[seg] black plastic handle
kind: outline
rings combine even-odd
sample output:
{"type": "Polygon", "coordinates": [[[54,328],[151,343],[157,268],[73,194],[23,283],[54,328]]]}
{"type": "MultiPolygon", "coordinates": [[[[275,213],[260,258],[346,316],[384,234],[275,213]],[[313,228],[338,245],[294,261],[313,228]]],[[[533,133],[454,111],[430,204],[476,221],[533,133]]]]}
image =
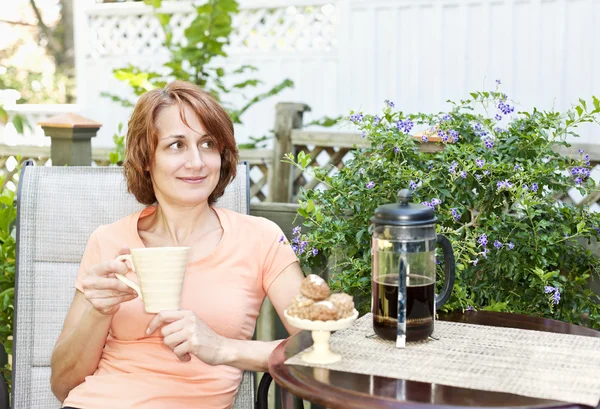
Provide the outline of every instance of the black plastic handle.
{"type": "Polygon", "coordinates": [[[455,258],[451,244],[448,238],[439,234],[437,236],[437,243],[441,245],[443,251],[444,263],[444,269],[445,275],[444,280],[444,284],[442,292],[438,297],[436,301],[436,310],[440,309],[450,298],[455,280],[455,258]]]}

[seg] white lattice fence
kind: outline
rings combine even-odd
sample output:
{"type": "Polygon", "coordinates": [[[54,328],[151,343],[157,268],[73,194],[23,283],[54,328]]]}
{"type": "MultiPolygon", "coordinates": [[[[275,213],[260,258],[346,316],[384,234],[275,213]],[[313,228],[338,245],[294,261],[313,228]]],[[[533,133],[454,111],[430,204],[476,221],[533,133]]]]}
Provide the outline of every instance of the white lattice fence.
{"type": "MultiPolygon", "coordinates": [[[[236,29],[232,36],[228,53],[234,55],[238,53],[284,51],[288,52],[313,50],[330,51],[336,47],[337,40],[335,31],[336,9],[335,4],[316,0],[305,2],[273,2],[266,6],[254,6],[249,2],[242,2],[240,12],[234,16],[233,25],[236,29]]],[[[88,46],[85,50],[88,58],[136,55],[154,55],[163,53],[164,34],[160,25],[151,8],[139,3],[127,3],[125,4],[103,4],[93,6],[86,10],[88,31],[88,46]]],[[[174,42],[184,44],[185,40],[183,31],[195,18],[194,10],[188,1],[166,2],[159,11],[171,15],[170,23],[174,42]]]]}
{"type": "MultiPolygon", "coordinates": [[[[335,83],[337,52],[337,21],[339,14],[336,0],[277,0],[272,2],[240,1],[240,11],[234,18],[235,31],[231,37],[231,45],[226,49],[230,57],[215,59],[212,64],[230,72],[244,65],[254,65],[258,71],[248,75],[263,82],[254,91],[226,95],[226,102],[231,106],[240,108],[247,101],[246,97],[264,92],[285,79],[293,80],[296,87],[252,107],[243,117],[244,125],[236,125],[236,137],[239,143],[249,142],[249,137],[268,135],[273,123],[275,104],[282,100],[304,100],[311,103],[318,115],[335,115],[335,83]]],[[[134,100],[129,86],[115,79],[112,70],[132,64],[148,70],[158,71],[169,55],[162,45],[164,34],[152,8],[140,2],[93,4],[82,0],[76,26],[79,41],[77,45],[78,100],[82,108],[82,114],[104,124],[94,142],[95,146],[109,146],[112,142],[112,136],[119,122],[126,124],[130,111],[101,96],[102,91],[134,100]]],[[[185,41],[183,30],[196,16],[190,1],[175,2],[164,2],[160,11],[171,15],[170,23],[175,43],[185,41]]],[[[229,77],[226,86],[247,79],[243,76],[229,77]]]]}

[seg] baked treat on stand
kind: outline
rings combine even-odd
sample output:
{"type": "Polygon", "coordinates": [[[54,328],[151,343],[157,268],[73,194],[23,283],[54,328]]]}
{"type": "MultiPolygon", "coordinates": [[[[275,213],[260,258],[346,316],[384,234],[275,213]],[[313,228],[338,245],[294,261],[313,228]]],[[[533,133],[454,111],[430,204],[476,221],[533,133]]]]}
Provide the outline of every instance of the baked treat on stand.
{"type": "Polygon", "coordinates": [[[300,294],[293,299],[288,308],[283,312],[288,323],[297,328],[312,331],[312,337],[314,342],[312,350],[303,354],[302,359],[308,363],[323,364],[333,363],[340,360],[341,356],[331,351],[329,347],[329,340],[331,332],[350,327],[358,317],[358,312],[354,307],[353,298],[346,294],[330,294],[329,286],[321,277],[311,274],[304,279],[301,285],[300,294]]]}

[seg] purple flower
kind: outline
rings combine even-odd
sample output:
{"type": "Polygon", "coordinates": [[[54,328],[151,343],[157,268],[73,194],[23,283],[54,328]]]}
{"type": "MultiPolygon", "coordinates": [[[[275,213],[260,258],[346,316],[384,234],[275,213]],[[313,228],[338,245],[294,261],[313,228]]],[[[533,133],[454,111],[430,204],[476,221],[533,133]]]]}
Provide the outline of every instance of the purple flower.
{"type": "Polygon", "coordinates": [[[280,243],[284,242],[285,238],[285,237],[286,236],[282,235],[279,240],[280,243]]]}
{"type": "Polygon", "coordinates": [[[314,248],[310,251],[312,252],[312,256],[316,256],[318,253],[318,249],[314,248]]]}
{"type": "Polygon", "coordinates": [[[364,139],[366,136],[366,132],[364,131],[362,131],[362,138],[364,139]]]}
{"type": "Polygon", "coordinates": [[[482,125],[480,123],[476,123],[474,126],[474,129],[477,131],[482,131],[483,129],[482,125]]]}
{"type": "Polygon", "coordinates": [[[480,174],[476,174],[474,175],[477,180],[482,180],[480,179],[484,176],[480,174]]]}
{"type": "Polygon", "coordinates": [[[578,185],[582,183],[583,181],[581,177],[577,177],[576,179],[575,177],[575,183],[578,185]]]}
{"type": "Polygon", "coordinates": [[[555,288],[551,286],[545,286],[544,288],[544,292],[547,294],[555,291],[555,288]]]}
{"type": "Polygon", "coordinates": [[[500,85],[501,83],[500,79],[496,79],[495,81],[497,85],[500,85]]]}
{"type": "Polygon", "coordinates": [[[427,135],[423,135],[421,138],[422,142],[426,143],[428,142],[428,138],[427,135]]]}
{"type": "Polygon", "coordinates": [[[363,119],[363,115],[362,113],[358,113],[356,114],[350,115],[350,120],[355,123],[358,123],[362,121],[363,119]]]}
{"type": "Polygon", "coordinates": [[[463,170],[463,171],[460,172],[461,179],[462,178],[466,178],[467,176],[467,172],[463,170]]]}
{"type": "Polygon", "coordinates": [[[502,181],[498,181],[497,184],[497,191],[506,190],[507,190],[513,187],[512,183],[506,180],[502,181]]]}
{"type": "Polygon", "coordinates": [[[482,252],[483,257],[487,259],[487,255],[489,251],[489,249],[488,248],[484,248],[483,254],[482,252]]]}
{"type": "Polygon", "coordinates": [[[517,171],[521,169],[521,166],[517,164],[515,164],[514,167],[514,171],[517,171]]]}
{"type": "Polygon", "coordinates": [[[376,126],[378,125],[381,119],[379,116],[375,115],[373,118],[373,125],[376,126]]]}
{"type": "Polygon", "coordinates": [[[503,246],[503,244],[497,240],[495,240],[493,244],[496,249],[501,249],[503,246]]]}
{"type": "Polygon", "coordinates": [[[370,181],[366,184],[366,188],[369,189],[373,188],[375,185],[376,184],[372,181],[370,181]]]}
{"type": "Polygon", "coordinates": [[[488,242],[488,239],[486,234],[482,234],[478,239],[478,243],[482,245],[484,247],[486,247],[488,242]]]}
{"type": "Polygon", "coordinates": [[[418,186],[416,182],[414,180],[410,180],[409,184],[409,188],[412,190],[416,190],[418,186]]]}
{"type": "Polygon", "coordinates": [[[512,107],[504,102],[505,101],[501,101],[498,105],[498,109],[505,115],[507,115],[513,112],[514,112],[514,107],[512,107]]]}
{"type": "Polygon", "coordinates": [[[360,174],[358,175],[363,175],[365,173],[365,169],[364,168],[360,168],[358,172],[360,174]]]}
{"type": "Polygon", "coordinates": [[[297,244],[296,245],[295,243],[291,245],[292,250],[296,253],[297,253],[299,248],[297,244]]]}
{"type": "Polygon", "coordinates": [[[484,166],[485,162],[485,160],[483,159],[477,159],[476,161],[476,165],[481,168],[484,166]]]}
{"type": "Polygon", "coordinates": [[[578,153],[581,155],[583,155],[584,151],[583,149],[578,149],[578,153]]]}
{"type": "Polygon", "coordinates": [[[501,121],[502,120],[502,116],[500,114],[496,114],[495,117],[495,118],[497,121],[501,121]]]}
{"type": "Polygon", "coordinates": [[[529,188],[527,184],[523,184],[522,187],[523,190],[528,190],[529,188]]]}
{"type": "Polygon", "coordinates": [[[459,135],[457,131],[455,130],[450,130],[449,132],[450,138],[451,136],[450,142],[453,143],[458,141],[459,139],[459,135]]]}
{"type": "Polygon", "coordinates": [[[530,188],[532,190],[530,191],[537,192],[538,188],[538,184],[537,183],[533,183],[530,188]]]}
{"type": "Polygon", "coordinates": [[[485,173],[483,174],[487,176],[490,175],[490,171],[488,170],[486,170],[482,173],[485,173]]]}
{"type": "Polygon", "coordinates": [[[484,141],[485,147],[489,149],[493,148],[494,146],[494,141],[489,138],[486,138],[484,141]]]}
{"type": "Polygon", "coordinates": [[[458,165],[459,164],[455,161],[454,160],[449,168],[449,172],[453,174],[456,172],[456,168],[458,165]]]}
{"type": "Polygon", "coordinates": [[[452,116],[448,114],[447,114],[443,116],[442,119],[444,121],[448,121],[452,120],[452,116]]]}
{"type": "Polygon", "coordinates": [[[475,266],[478,264],[479,259],[477,258],[472,261],[472,265],[475,266]]]}
{"type": "Polygon", "coordinates": [[[431,204],[435,206],[436,205],[438,205],[442,203],[440,199],[436,198],[434,198],[433,200],[432,198],[431,204]]]}
{"type": "Polygon", "coordinates": [[[400,149],[398,147],[394,147],[393,149],[394,153],[397,153],[395,154],[399,153],[400,149]]]}
{"type": "Polygon", "coordinates": [[[456,208],[452,208],[451,211],[452,215],[454,220],[457,221],[459,220],[461,216],[458,212],[458,209],[456,208]]]}
{"type": "MultiPolygon", "coordinates": [[[[474,308],[472,306],[468,306],[467,309],[467,311],[474,311],[474,308]]],[[[476,261],[478,260],[476,260],[472,263],[475,265],[476,265],[476,261]]]]}
{"type": "Polygon", "coordinates": [[[555,305],[559,304],[561,297],[561,295],[558,289],[559,288],[556,288],[552,299],[553,304],[555,305]]]}
{"type": "Polygon", "coordinates": [[[429,202],[422,202],[421,204],[424,206],[428,207],[434,210],[435,208],[433,204],[429,202]]]}
{"type": "Polygon", "coordinates": [[[301,231],[301,227],[300,226],[296,226],[295,228],[294,226],[293,232],[292,232],[294,236],[298,236],[299,235],[301,231]]]}
{"type": "Polygon", "coordinates": [[[394,108],[395,106],[395,105],[392,101],[388,100],[383,101],[391,108],[394,108]]]}
{"type": "Polygon", "coordinates": [[[514,249],[515,245],[514,243],[510,242],[508,244],[509,251],[510,250],[514,249]]]}

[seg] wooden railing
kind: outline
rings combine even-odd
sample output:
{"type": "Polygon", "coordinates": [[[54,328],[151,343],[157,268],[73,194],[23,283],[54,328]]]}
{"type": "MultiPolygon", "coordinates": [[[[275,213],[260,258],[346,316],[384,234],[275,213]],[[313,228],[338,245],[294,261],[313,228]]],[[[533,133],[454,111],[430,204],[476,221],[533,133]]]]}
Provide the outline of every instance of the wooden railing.
{"type": "MultiPolygon", "coordinates": [[[[294,203],[301,187],[308,189],[319,188],[319,182],[282,161],[285,154],[304,152],[310,156],[313,164],[340,169],[344,166],[345,161],[350,158],[355,147],[367,147],[369,143],[360,133],[307,130],[303,128],[303,114],[311,109],[307,105],[299,103],[279,103],[276,108],[275,129],[275,140],[273,149],[249,149],[240,151],[240,159],[248,162],[250,166],[250,194],[252,203],[263,202],[294,203]]],[[[46,164],[50,156],[50,147],[0,145],[0,174],[5,174],[11,171],[18,154],[24,159],[33,159],[40,165],[46,164]]],[[[578,156],[578,150],[582,149],[589,155],[593,168],[600,163],[600,145],[575,143],[569,148],[560,147],[559,153],[578,156]]],[[[579,205],[590,205],[600,200],[600,192],[581,198],[574,194],[573,198],[568,194],[564,195],[561,200],[579,205]]],[[[92,149],[92,165],[103,166],[109,164],[110,148],[92,149]]],[[[431,152],[443,149],[441,144],[418,144],[422,151],[431,152]]]]}

